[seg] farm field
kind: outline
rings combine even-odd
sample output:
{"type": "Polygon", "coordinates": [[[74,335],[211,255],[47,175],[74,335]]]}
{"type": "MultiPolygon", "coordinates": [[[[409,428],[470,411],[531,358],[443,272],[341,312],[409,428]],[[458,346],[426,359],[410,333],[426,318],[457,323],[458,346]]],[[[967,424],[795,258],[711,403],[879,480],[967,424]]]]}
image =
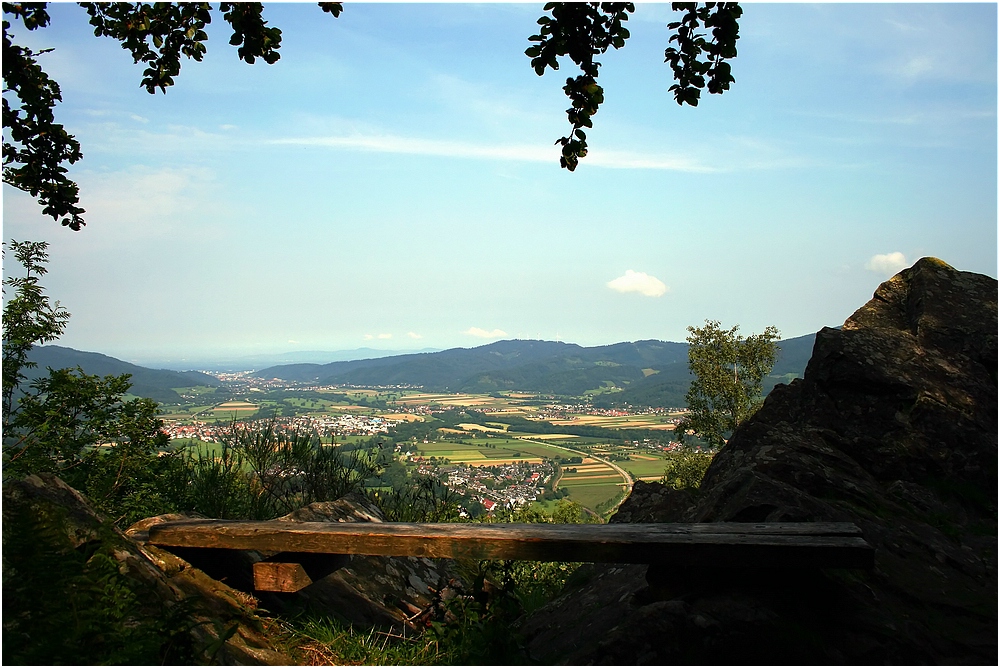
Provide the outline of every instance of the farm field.
{"type": "Polygon", "coordinates": [[[617,484],[610,480],[580,480],[576,482],[565,480],[559,484],[564,487],[569,491],[569,498],[587,508],[594,510],[601,504],[613,498],[623,489],[624,485],[620,477],[616,475],[617,484]]]}
{"type": "Polygon", "coordinates": [[[229,401],[212,407],[211,410],[216,413],[224,412],[227,413],[249,413],[256,412],[260,407],[260,405],[244,401],[229,401]]]}
{"type": "Polygon", "coordinates": [[[426,419],[421,416],[405,413],[388,413],[379,415],[377,416],[387,420],[411,422],[422,422],[426,419]]]}
{"type": "Polygon", "coordinates": [[[478,408],[491,406],[500,402],[505,404],[504,400],[491,397],[487,395],[459,394],[441,394],[419,393],[420,394],[405,395],[395,400],[396,405],[410,406],[415,405],[438,404],[442,406],[465,407],[471,407],[478,408]]]}
{"type": "Polygon", "coordinates": [[[516,462],[540,463],[543,458],[551,458],[567,455],[565,450],[548,447],[543,443],[532,443],[510,438],[467,438],[464,443],[444,441],[418,445],[418,452],[425,457],[445,457],[453,463],[464,463],[477,466],[516,462]]]}
{"type": "Polygon", "coordinates": [[[503,433],[505,429],[497,427],[493,427],[470,423],[461,423],[456,426],[467,431],[475,431],[497,433],[503,433]]]}
{"type": "Polygon", "coordinates": [[[646,481],[655,481],[660,479],[663,475],[666,463],[664,458],[657,457],[650,460],[641,460],[636,458],[636,455],[631,455],[631,460],[615,462],[616,464],[626,470],[636,478],[646,481]]]}
{"type": "Polygon", "coordinates": [[[368,414],[378,411],[370,406],[366,406],[351,404],[332,404],[327,407],[325,412],[330,414],[335,413],[368,414]]]}
{"type": "MultiPolygon", "coordinates": [[[[453,464],[467,464],[473,466],[487,466],[505,463],[525,462],[540,463],[545,458],[573,456],[566,449],[552,446],[543,441],[534,442],[513,438],[466,438],[464,443],[445,441],[422,444],[418,445],[418,452],[424,457],[446,458],[453,464]]],[[[624,482],[620,474],[603,462],[584,456],[582,464],[563,465],[563,476],[559,484],[569,492],[568,498],[592,510],[602,503],[614,498],[624,488],[624,482]],[[567,468],[576,470],[568,473],[567,468]]],[[[537,502],[550,511],[554,505],[537,502]]],[[[663,473],[661,465],[658,475],[663,473]]]]}
{"type": "Polygon", "coordinates": [[[213,457],[218,457],[221,453],[222,446],[220,443],[208,442],[193,438],[177,438],[171,440],[171,447],[176,450],[190,450],[193,454],[202,453],[206,453],[213,457]]]}
{"type": "Polygon", "coordinates": [[[658,480],[662,476],[665,466],[666,457],[658,453],[646,450],[640,450],[633,448],[609,445],[594,446],[591,451],[596,455],[611,458],[615,456],[627,455],[630,459],[614,462],[619,466],[626,470],[636,478],[647,481],[658,480]]]}
{"type": "Polygon", "coordinates": [[[550,419],[551,424],[567,426],[592,426],[613,429],[646,429],[673,430],[673,424],[669,422],[674,416],[649,415],[615,416],[591,415],[576,415],[563,419],[550,419]]]}
{"type": "Polygon", "coordinates": [[[465,443],[445,442],[437,442],[418,445],[418,451],[422,457],[431,457],[446,458],[453,464],[468,464],[474,466],[488,466],[506,463],[519,462],[540,463],[543,457],[525,451],[518,442],[507,439],[470,439],[465,443]]]}
{"type": "Polygon", "coordinates": [[[162,419],[167,420],[186,420],[191,419],[195,415],[211,409],[213,405],[179,406],[175,406],[163,407],[161,404],[161,411],[158,416],[162,419]],[[165,407],[167,412],[163,411],[165,407]]]}
{"type": "Polygon", "coordinates": [[[520,400],[536,397],[533,395],[503,396],[496,397],[486,394],[463,394],[408,392],[400,392],[394,402],[397,406],[407,407],[431,404],[436,404],[443,407],[462,408],[472,408],[478,410],[487,410],[492,414],[500,416],[505,415],[515,415],[522,416],[536,412],[536,408],[520,405],[520,400]]]}

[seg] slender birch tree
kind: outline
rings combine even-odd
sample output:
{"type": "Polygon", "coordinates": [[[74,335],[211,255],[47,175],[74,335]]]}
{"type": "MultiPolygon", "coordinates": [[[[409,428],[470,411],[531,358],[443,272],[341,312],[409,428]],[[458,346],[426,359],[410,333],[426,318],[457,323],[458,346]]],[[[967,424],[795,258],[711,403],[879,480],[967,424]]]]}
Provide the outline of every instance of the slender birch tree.
{"type": "Polygon", "coordinates": [[[721,447],[736,428],[750,417],[762,405],[762,380],[772,369],[779,349],[776,342],[781,334],[776,327],[768,326],[763,333],[743,337],[738,333],[739,325],[724,330],[718,321],[707,321],[702,328],[688,327],[689,368],[694,377],[685,399],[691,412],[677,424],[675,432],[681,442],[689,429],[715,447],[721,447]]]}

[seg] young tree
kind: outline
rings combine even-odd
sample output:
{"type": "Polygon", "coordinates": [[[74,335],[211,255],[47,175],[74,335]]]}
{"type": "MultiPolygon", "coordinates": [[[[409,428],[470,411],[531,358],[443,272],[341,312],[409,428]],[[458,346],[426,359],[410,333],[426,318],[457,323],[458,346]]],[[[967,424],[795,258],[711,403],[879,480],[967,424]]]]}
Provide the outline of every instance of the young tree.
{"type": "Polygon", "coordinates": [[[13,288],[15,293],[4,306],[3,313],[2,357],[2,417],[4,434],[9,430],[15,392],[26,379],[23,371],[37,365],[26,357],[33,345],[53,340],[61,336],[70,314],[57,303],[51,305],[38,281],[47,271],[46,264],[48,257],[46,242],[20,242],[12,241],[9,249],[26,272],[23,277],[13,277],[3,282],[5,296],[7,287],[13,288]]]}
{"type": "Polygon", "coordinates": [[[25,276],[6,279],[3,286],[14,290],[3,309],[3,405],[2,461],[4,478],[42,472],[56,472],[70,485],[86,493],[99,509],[107,511],[118,521],[126,522],[167,511],[178,496],[184,474],[178,458],[157,456],[170,440],[162,431],[156,403],[148,399],[124,399],[130,386],[128,374],[102,377],[85,374],[80,368],[51,370],[30,382],[25,371],[37,365],[27,358],[32,346],[59,338],[70,314],[57,303],[52,304],[37,280],[46,273],[47,243],[10,241],[9,249],[25,270],[25,276]]]}
{"type": "Polygon", "coordinates": [[[706,321],[705,326],[700,328],[688,327],[689,369],[695,376],[686,395],[687,405],[691,412],[677,423],[675,433],[682,442],[687,431],[691,430],[714,446],[722,446],[729,435],[758,409],[762,402],[762,379],[769,373],[775,362],[778,349],[776,342],[780,335],[778,329],[769,325],[762,334],[745,337],[738,335],[739,325],[723,330],[718,321],[706,321]]]}

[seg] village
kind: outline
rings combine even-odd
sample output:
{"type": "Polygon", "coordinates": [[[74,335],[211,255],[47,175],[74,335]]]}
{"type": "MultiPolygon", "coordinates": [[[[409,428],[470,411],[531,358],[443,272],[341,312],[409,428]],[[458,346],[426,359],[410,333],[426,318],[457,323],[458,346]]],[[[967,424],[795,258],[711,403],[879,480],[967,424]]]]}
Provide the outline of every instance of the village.
{"type": "MultiPolygon", "coordinates": [[[[387,433],[389,428],[396,425],[398,421],[375,416],[344,414],[333,416],[298,416],[287,418],[275,418],[275,429],[280,432],[298,432],[317,433],[328,442],[342,436],[373,436],[380,433],[387,433]]],[[[206,421],[193,419],[181,421],[166,421],[162,429],[171,439],[194,439],[215,443],[232,427],[228,424],[210,423],[206,421]]]]}
{"type": "Polygon", "coordinates": [[[405,457],[417,463],[417,473],[422,474],[446,477],[446,485],[453,491],[471,498],[480,503],[488,514],[498,509],[514,509],[528,504],[540,498],[555,474],[555,467],[551,462],[533,463],[500,464],[489,466],[476,466],[465,464],[432,463],[409,452],[405,457]]]}

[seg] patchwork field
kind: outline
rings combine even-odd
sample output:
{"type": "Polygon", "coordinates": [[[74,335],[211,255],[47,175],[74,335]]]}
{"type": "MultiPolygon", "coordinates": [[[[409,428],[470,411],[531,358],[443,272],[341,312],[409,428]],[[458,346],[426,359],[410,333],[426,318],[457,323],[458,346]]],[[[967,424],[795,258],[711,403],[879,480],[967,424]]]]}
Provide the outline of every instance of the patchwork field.
{"type": "Polygon", "coordinates": [[[644,460],[646,461],[633,459],[629,461],[620,461],[615,463],[635,477],[645,478],[652,476],[659,479],[663,474],[666,464],[665,459],[659,458],[652,461],[644,460]]]}
{"type": "Polygon", "coordinates": [[[559,484],[569,489],[569,498],[590,509],[595,509],[598,505],[615,497],[624,487],[624,484],[619,476],[617,484],[610,480],[595,480],[565,481],[559,484]]]}
{"type": "Polygon", "coordinates": [[[542,459],[567,455],[565,450],[546,447],[545,443],[528,443],[516,439],[494,438],[469,438],[465,443],[439,442],[420,444],[418,451],[421,456],[445,458],[456,464],[461,463],[478,466],[517,462],[541,463],[542,459]]]}
{"type": "Polygon", "coordinates": [[[401,392],[394,400],[395,404],[401,406],[413,406],[435,404],[445,407],[462,408],[472,408],[485,411],[499,416],[506,415],[517,415],[522,416],[535,412],[537,408],[518,405],[518,399],[525,398],[534,398],[535,394],[515,397],[502,396],[496,397],[485,394],[462,394],[411,392],[401,392]]]}
{"type": "Polygon", "coordinates": [[[670,416],[650,415],[616,416],[590,415],[576,415],[569,418],[549,420],[555,425],[572,426],[593,426],[611,429],[640,429],[673,430],[673,424],[668,422],[671,418],[670,416]]]}
{"type": "Polygon", "coordinates": [[[476,431],[496,433],[503,433],[505,429],[470,423],[461,423],[457,425],[460,429],[468,431],[476,431]]]}
{"type": "Polygon", "coordinates": [[[188,406],[182,407],[168,407],[165,411],[161,403],[161,410],[159,417],[165,420],[186,420],[190,419],[195,415],[211,409],[211,405],[188,406]]]}
{"type": "Polygon", "coordinates": [[[420,393],[401,396],[395,400],[395,404],[406,406],[414,405],[437,404],[444,406],[465,407],[481,407],[493,405],[498,402],[506,404],[503,400],[499,400],[486,395],[458,394],[438,394],[420,393]]]}
{"type": "Polygon", "coordinates": [[[260,407],[259,405],[244,401],[230,401],[214,406],[211,410],[217,413],[221,412],[232,413],[251,413],[257,411],[260,407]]]}
{"type": "Polygon", "coordinates": [[[390,413],[388,414],[380,414],[378,417],[388,420],[411,422],[424,422],[424,417],[416,415],[404,413],[390,413]]]}
{"type": "Polygon", "coordinates": [[[507,463],[518,462],[541,463],[541,456],[526,452],[519,448],[520,443],[497,439],[473,439],[468,443],[441,442],[421,444],[417,452],[422,456],[427,457],[447,458],[452,464],[466,464],[474,466],[489,466],[507,463]],[[515,447],[504,447],[511,444],[515,447]]]}
{"type": "Polygon", "coordinates": [[[222,445],[218,443],[208,442],[195,438],[176,438],[171,440],[170,444],[173,449],[189,449],[195,452],[205,453],[213,457],[218,457],[221,453],[222,445]]]}

